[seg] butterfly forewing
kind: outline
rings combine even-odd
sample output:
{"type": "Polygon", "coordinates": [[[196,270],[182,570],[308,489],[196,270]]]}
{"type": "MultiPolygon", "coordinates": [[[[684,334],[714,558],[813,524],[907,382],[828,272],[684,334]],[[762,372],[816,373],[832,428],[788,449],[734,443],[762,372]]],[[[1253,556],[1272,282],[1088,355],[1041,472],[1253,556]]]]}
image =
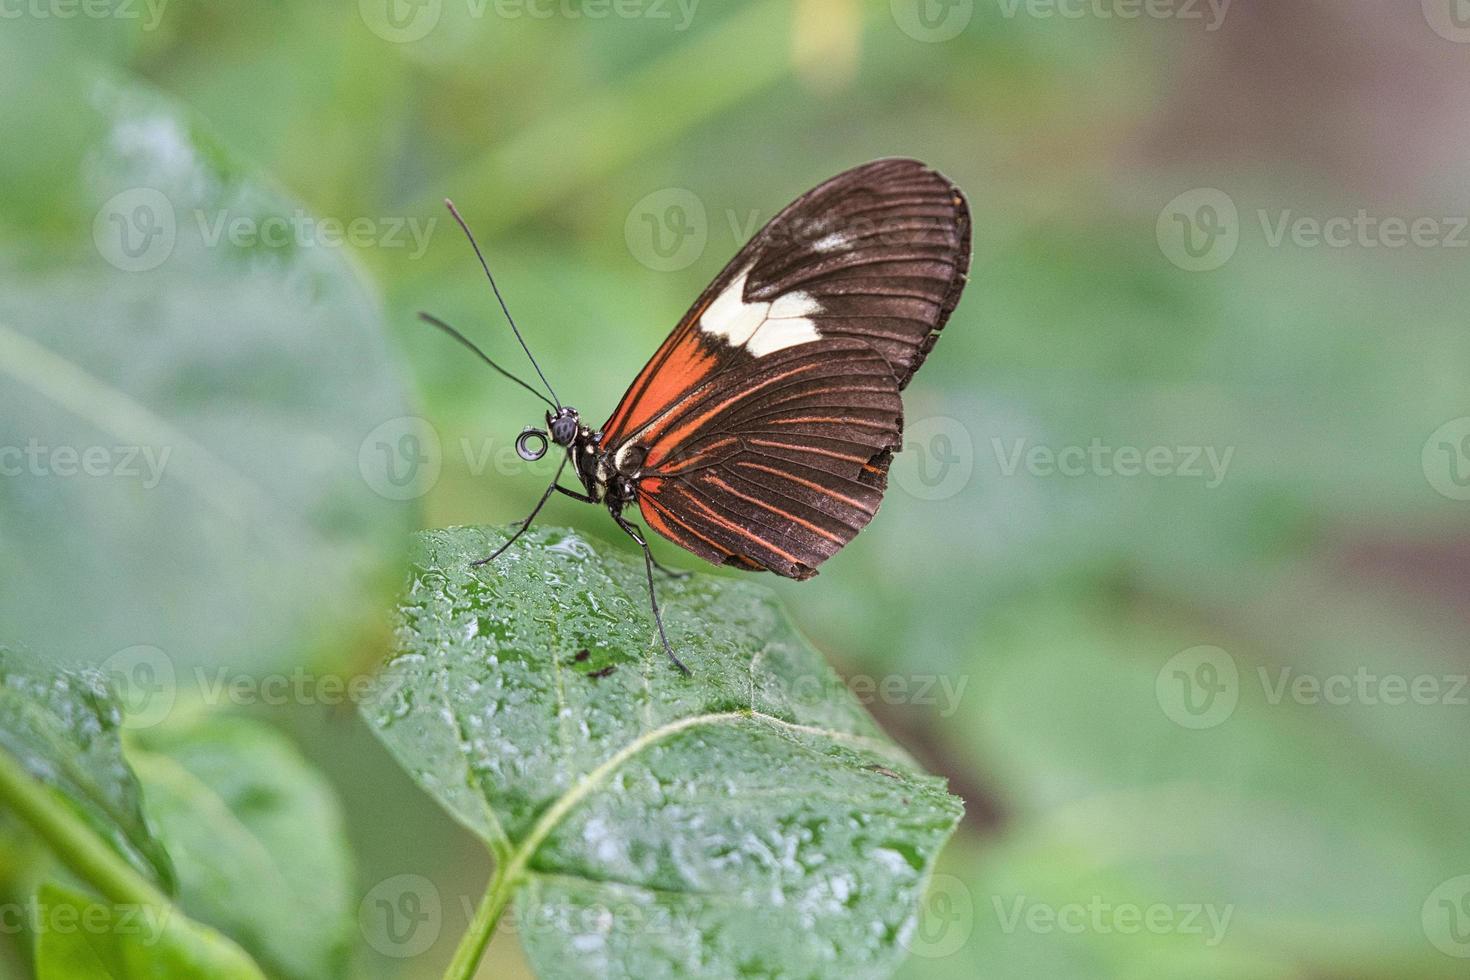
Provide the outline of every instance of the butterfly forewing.
{"type": "Polygon", "coordinates": [[[963,197],[947,179],[913,160],[882,160],[842,173],[802,197],[776,216],[741,250],[696,302],[637,378],[603,429],[602,443],[621,471],[634,475],[641,509],[649,525],[685,548],[713,562],[807,578],[870,521],[882,497],[890,456],[902,445],[901,391],[928,352],[961,294],[969,260],[969,217],[963,197]]]}

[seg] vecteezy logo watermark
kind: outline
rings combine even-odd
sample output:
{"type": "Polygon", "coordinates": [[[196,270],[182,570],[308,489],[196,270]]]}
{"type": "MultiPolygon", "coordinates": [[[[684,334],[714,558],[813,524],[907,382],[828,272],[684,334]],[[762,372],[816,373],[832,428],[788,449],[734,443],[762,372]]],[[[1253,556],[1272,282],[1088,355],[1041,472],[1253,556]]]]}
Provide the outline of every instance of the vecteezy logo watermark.
{"type": "MultiPolygon", "coordinates": [[[[700,0],[463,0],[467,17],[475,21],[491,16],[504,20],[548,20],[556,18],[572,20],[635,19],[673,22],[673,31],[684,32],[691,24],[700,0]]],[[[368,29],[384,40],[395,43],[407,43],[423,39],[440,23],[446,0],[359,0],[359,12],[368,29]]]]}
{"type": "Polygon", "coordinates": [[[907,244],[922,240],[928,228],[943,235],[951,231],[948,219],[943,216],[878,218],[862,214],[836,219],[826,216],[805,219],[790,216],[775,226],[767,226],[769,215],[756,208],[745,209],[727,208],[722,211],[723,222],[712,222],[705,204],[694,192],[684,188],[661,188],[643,196],[629,211],[624,224],[625,240],[633,257],[654,271],[678,271],[698,260],[716,230],[723,237],[726,229],[731,250],[741,247],[763,229],[770,241],[787,246],[793,251],[824,253],[840,249],[857,239],[907,244]]]}
{"type": "Polygon", "coordinates": [[[442,465],[442,452],[438,433],[426,420],[413,416],[404,416],[386,421],[371,431],[360,444],[358,461],[360,474],[374,492],[387,499],[401,501],[411,500],[428,493],[438,481],[442,465]]]}
{"type": "Polygon", "coordinates": [[[384,40],[395,43],[409,43],[426,37],[437,25],[442,14],[443,0],[358,0],[359,13],[369,30],[384,40]]]}
{"type": "Polygon", "coordinates": [[[1210,187],[1185,192],[1172,200],[1161,210],[1156,223],[1156,236],[1159,247],[1168,260],[1185,271],[1201,272],[1219,269],[1232,258],[1239,244],[1240,232],[1238,210],[1233,200],[1224,192],[1210,187]]]}
{"type": "MultiPolygon", "coordinates": [[[[208,249],[225,243],[240,249],[269,248],[340,248],[344,246],[407,250],[409,259],[418,259],[425,253],[440,219],[409,216],[362,216],[346,219],[313,216],[299,208],[284,214],[234,213],[228,209],[208,210],[196,207],[191,213],[201,242],[208,249]]],[[[126,190],[109,198],[93,219],[93,241],[100,255],[113,266],[125,272],[146,272],[163,264],[173,253],[177,243],[180,215],[167,196],[157,190],[145,187],[126,190]]]]}
{"type": "Polygon", "coordinates": [[[1025,438],[1015,439],[1008,444],[998,437],[991,440],[999,470],[1004,477],[1014,476],[1024,468],[1029,475],[1039,477],[1058,475],[1071,478],[1087,476],[1132,478],[1146,476],[1159,478],[1172,477],[1201,480],[1207,489],[1217,489],[1224,481],[1235,451],[1233,446],[1220,449],[1214,446],[1189,445],[1137,447],[1133,446],[1109,446],[1096,436],[1087,446],[1073,445],[1057,448],[1031,443],[1025,438]]]}
{"type": "MultiPolygon", "coordinates": [[[[1274,250],[1288,246],[1301,249],[1459,249],[1470,248],[1470,217],[1462,215],[1418,216],[1379,215],[1362,208],[1348,214],[1312,215],[1289,209],[1257,209],[1256,217],[1263,243],[1274,250]]],[[[1173,264],[1187,271],[1212,271],[1225,265],[1235,254],[1244,231],[1235,201],[1221,190],[1208,188],[1188,191],[1166,205],[1157,219],[1156,234],[1161,251],[1173,264]]]]}
{"type": "Polygon", "coordinates": [[[957,419],[940,416],[918,419],[907,426],[903,438],[903,450],[891,464],[894,481],[907,493],[924,500],[938,500],[950,498],[961,492],[971,481],[975,458],[974,446],[969,430],[957,419]]]}
{"type": "Polygon", "coordinates": [[[93,446],[80,447],[69,445],[49,446],[32,437],[24,446],[0,445],[0,477],[102,478],[109,477],[139,481],[143,489],[150,490],[159,485],[172,450],[171,446],[93,446]]]}
{"type": "Polygon", "coordinates": [[[194,215],[203,244],[210,249],[225,241],[238,248],[284,248],[290,246],[302,248],[340,248],[346,245],[361,248],[408,249],[408,259],[419,259],[425,252],[439,219],[433,216],[425,220],[412,216],[356,217],[346,221],[332,217],[314,217],[301,208],[287,214],[257,215],[233,214],[226,209],[211,213],[196,208],[194,215]]]}
{"type": "Polygon", "coordinates": [[[1424,444],[1421,459],[1423,473],[1430,486],[1439,494],[1451,500],[1470,501],[1470,417],[1463,417],[1451,421],[1437,429],[1424,444]]]}
{"type": "Polygon", "coordinates": [[[1200,21],[1207,32],[1214,32],[1222,26],[1233,0],[998,0],[1002,15],[1010,20],[1023,13],[1036,19],[1099,20],[1136,20],[1142,18],[1154,20],[1200,21]]]}
{"type": "Polygon", "coordinates": [[[168,259],[174,249],[177,231],[176,217],[173,205],[163,193],[153,188],[140,187],[122,191],[105,202],[93,219],[93,239],[98,252],[108,263],[124,272],[144,272],[155,268],[168,259]]]}
{"type": "Polygon", "coordinates": [[[1422,8],[1425,19],[1433,31],[1444,39],[1457,43],[1470,43],[1470,0],[1421,0],[1422,8]]]}
{"type": "Polygon", "coordinates": [[[628,213],[624,228],[625,241],[631,255],[649,269],[660,272],[679,271],[691,265],[702,256],[708,239],[708,221],[703,201],[691,191],[683,188],[664,188],[649,193],[639,200],[628,213]]]}
{"type": "Polygon", "coordinates": [[[194,666],[189,674],[181,674],[168,654],[156,646],[137,645],[116,652],[99,666],[118,699],[125,729],[134,730],[150,728],[165,720],[187,687],[191,694],[188,700],[208,707],[283,706],[287,705],[331,708],[380,702],[401,693],[396,680],[372,674],[343,674],[328,672],[311,672],[299,666],[287,672],[254,673],[237,671],[225,666],[194,666]]]}
{"type": "Polygon", "coordinates": [[[359,905],[358,920],[361,933],[373,949],[386,956],[396,958],[411,958],[426,952],[438,939],[443,923],[443,909],[440,893],[432,882],[420,875],[402,874],[378,883],[364,897],[359,905]]]}
{"type": "Polygon", "coordinates": [[[120,703],[122,710],[122,724],[125,729],[134,730],[150,728],[164,720],[175,705],[177,694],[177,678],[173,660],[158,647],[147,645],[135,645],[114,653],[100,665],[120,703]]]}
{"type": "Polygon", "coordinates": [[[1035,901],[1022,894],[1007,898],[992,895],[992,904],[1002,933],[1012,934],[1020,930],[1040,935],[1061,934],[1200,936],[1205,946],[1213,948],[1223,941],[1234,911],[1234,904],[1219,906],[1212,903],[1115,903],[1101,896],[1092,896],[1088,901],[1056,904],[1035,901]]]}
{"type": "Polygon", "coordinates": [[[895,24],[909,37],[925,43],[938,43],[950,40],[960,35],[970,23],[974,14],[974,0],[890,0],[890,11],[895,24]]]}
{"type": "MultiPolygon", "coordinates": [[[[363,440],[359,450],[359,470],[364,479],[375,492],[389,499],[406,500],[426,495],[437,484],[445,457],[439,434],[425,419],[409,416],[390,420],[377,427],[363,440]]],[[[491,472],[500,477],[534,476],[547,479],[556,471],[562,457],[551,453],[530,462],[519,455],[513,439],[503,440],[488,436],[477,440],[462,435],[457,443],[465,471],[473,478],[491,472]]]]}
{"type": "Polygon", "coordinates": [[[1157,674],[1155,688],[1156,700],[1167,717],[1182,727],[1195,730],[1209,729],[1224,723],[1234,712],[1240,696],[1239,672],[1234,659],[1222,648],[1210,646],[1198,646],[1183,651],[1170,658],[1157,674]]]}
{"type": "Polygon", "coordinates": [[[899,936],[900,943],[914,956],[927,959],[945,958],[959,952],[968,942],[975,926],[975,912],[974,901],[969,889],[961,879],[949,874],[935,874],[930,881],[912,928],[901,932],[899,936]]]}
{"type": "Polygon", "coordinates": [[[1421,923],[1425,935],[1436,949],[1448,956],[1461,959],[1470,958],[1470,873],[1452,878],[1441,883],[1426,898],[1421,909],[1421,923]]]}
{"type": "MultiPolygon", "coordinates": [[[[1470,674],[1421,674],[1381,673],[1365,666],[1326,674],[1298,670],[1290,666],[1258,665],[1253,673],[1265,704],[1334,707],[1353,705],[1369,707],[1428,706],[1470,706],[1470,674]]],[[[1243,682],[1234,658],[1218,647],[1198,646],[1174,655],[1156,676],[1156,699],[1166,715],[1182,727],[1199,730],[1221,725],[1233,714],[1242,693],[1243,682]]]]}
{"type": "Polygon", "coordinates": [[[144,32],[155,30],[161,22],[168,0],[0,0],[0,21],[21,19],[48,20],[71,20],[79,18],[90,20],[142,20],[141,28],[144,32]]]}

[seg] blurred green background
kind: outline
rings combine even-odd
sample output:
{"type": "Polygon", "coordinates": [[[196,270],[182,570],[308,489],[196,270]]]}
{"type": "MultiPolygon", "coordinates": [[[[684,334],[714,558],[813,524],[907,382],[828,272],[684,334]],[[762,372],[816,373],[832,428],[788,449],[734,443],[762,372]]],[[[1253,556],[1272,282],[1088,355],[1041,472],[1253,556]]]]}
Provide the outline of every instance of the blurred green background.
{"type": "MultiPolygon", "coordinates": [[[[968,192],[975,226],[972,282],[933,356],[907,392],[909,440],[876,523],[808,584],[776,582],[795,618],[893,734],[968,801],[968,817],[944,858],[905,975],[916,977],[1453,977],[1470,970],[1469,691],[1470,333],[1468,329],[1470,25],[1457,3],[921,0],[714,3],[710,0],[366,0],[333,4],[27,0],[0,9],[0,446],[46,445],[38,457],[0,457],[0,633],[58,657],[129,663],[159,648],[175,669],[368,671],[385,656],[400,542],[408,528],[511,521],[531,506],[549,471],[507,453],[540,406],[413,318],[430,308],[519,369],[519,356],[470,253],[439,202],[452,196],[480,236],[513,310],[562,397],[600,421],[667,330],[749,234],[797,194],[840,170],[882,155],[919,156],[968,192]],[[114,447],[142,429],[178,453],[158,494],[129,479],[64,479],[56,445],[114,447]],[[299,219],[279,241],[260,235],[264,214],[299,219]]],[[[354,977],[433,977],[441,971],[490,870],[483,849],[416,790],[344,705],[243,705],[275,721],[325,773],[344,801],[360,897],[399,874],[423,875],[444,899],[441,935],[412,957],[361,941],[354,977]]],[[[615,538],[601,511],[560,500],[542,518],[615,538]]],[[[496,938],[481,977],[526,976],[510,928],[496,938]]],[[[12,951],[0,972],[27,975],[12,951]]]]}

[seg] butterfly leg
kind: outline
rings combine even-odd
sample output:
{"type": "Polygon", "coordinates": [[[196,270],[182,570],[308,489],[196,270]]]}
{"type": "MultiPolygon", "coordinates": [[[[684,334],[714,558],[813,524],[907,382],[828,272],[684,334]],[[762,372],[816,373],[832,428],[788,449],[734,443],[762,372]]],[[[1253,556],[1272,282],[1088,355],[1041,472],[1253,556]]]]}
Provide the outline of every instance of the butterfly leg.
{"type": "Polygon", "coordinates": [[[528,529],[534,519],[553,493],[557,491],[584,502],[593,502],[591,498],[560,486],[559,480],[568,460],[564,458],[552,482],[544,492],[533,509],[527,517],[511,524],[519,529],[493,553],[487,557],[471,562],[471,567],[479,567],[492,561],[498,557],[528,529]]]}
{"type": "Polygon", "coordinates": [[[641,548],[644,556],[651,607],[665,653],[676,667],[688,677],[691,673],[687,667],[674,652],[668,640],[657,602],[653,573],[656,563],[653,558],[648,544],[638,527],[614,512],[612,516],[616,522],[641,548]]]}

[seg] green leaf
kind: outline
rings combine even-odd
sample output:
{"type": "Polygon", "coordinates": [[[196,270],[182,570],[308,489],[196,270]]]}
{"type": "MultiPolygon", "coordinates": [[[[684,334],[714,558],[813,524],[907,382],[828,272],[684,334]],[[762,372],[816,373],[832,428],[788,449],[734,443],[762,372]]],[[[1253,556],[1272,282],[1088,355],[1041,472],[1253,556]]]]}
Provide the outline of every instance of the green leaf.
{"type": "Polygon", "coordinates": [[[962,814],[962,805],[886,737],[822,659],[795,631],[769,591],[751,582],[705,576],[657,583],[666,626],[693,677],[676,673],[653,637],[642,560],[561,530],[536,529],[491,567],[469,567],[504,539],[499,531],[462,528],[425,533],[402,611],[397,650],[364,713],[383,741],[426,790],[489,845],[498,860],[490,895],[449,976],[468,976],[500,908],[514,896],[519,936],[539,976],[887,976],[901,961],[928,870],[962,814]]]}
{"type": "MultiPolygon", "coordinates": [[[[0,153],[0,186],[23,171],[43,192],[0,191],[0,439],[8,474],[0,484],[0,617],[11,640],[97,662],[144,644],[160,649],[179,673],[202,663],[244,671],[297,661],[327,645],[341,650],[388,601],[404,532],[416,524],[416,485],[394,486],[386,473],[406,411],[403,385],[384,335],[379,306],[341,243],[298,204],[256,178],[167,99],[67,58],[58,62],[34,100],[10,100],[0,116],[12,154],[0,153]]],[[[17,92],[48,48],[0,38],[0,86],[17,92]]],[[[414,454],[409,472],[429,473],[414,454]]],[[[330,215],[345,227],[354,216],[330,215]]]]}
{"type": "Polygon", "coordinates": [[[145,788],[146,809],[179,869],[180,903],[193,917],[231,934],[277,977],[317,980],[344,975],[354,930],[351,864],[341,812],[328,785],[283,736],[263,724],[246,719],[217,717],[185,727],[150,728],[127,753],[145,788]]]}
{"type": "Polygon", "coordinates": [[[53,885],[43,885],[30,908],[39,980],[158,978],[262,978],[249,956],[226,937],[185,918],[154,883],[173,884],[173,872],[167,854],[144,820],[137,781],[123,756],[118,734],[122,718],[119,707],[101,672],[52,670],[0,647],[0,804],[53,852],[75,875],[92,885],[105,901],[53,885]]]}
{"type": "Polygon", "coordinates": [[[85,825],[140,872],[166,890],[173,890],[174,876],[168,854],[148,829],[141,808],[139,786],[123,755],[120,739],[121,711],[103,675],[94,671],[56,671],[35,662],[32,658],[0,646],[0,749],[12,756],[26,776],[45,785],[85,825]]]}
{"type": "Polygon", "coordinates": [[[171,909],[142,908],[100,902],[80,892],[50,882],[42,887],[36,904],[44,919],[36,940],[36,980],[242,980],[263,980],[263,975],[232,942],[212,930],[193,923],[171,909]]]}

